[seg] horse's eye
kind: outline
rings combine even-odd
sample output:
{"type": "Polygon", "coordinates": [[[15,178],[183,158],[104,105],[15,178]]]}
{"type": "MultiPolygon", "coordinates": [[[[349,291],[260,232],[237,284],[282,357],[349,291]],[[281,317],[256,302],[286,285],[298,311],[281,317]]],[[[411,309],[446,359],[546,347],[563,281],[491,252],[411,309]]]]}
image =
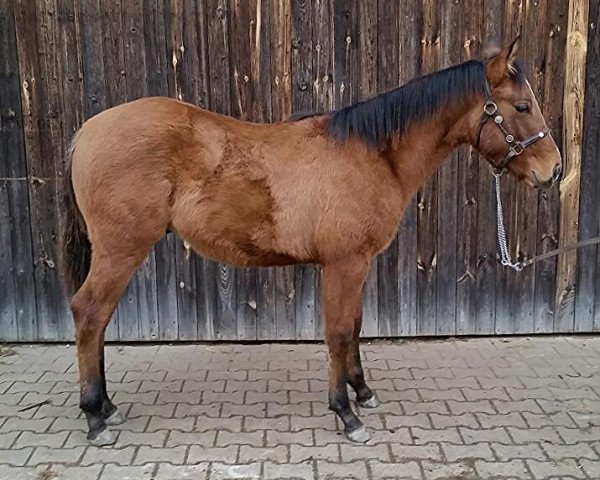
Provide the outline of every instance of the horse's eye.
{"type": "Polygon", "coordinates": [[[523,103],[515,105],[515,109],[521,113],[530,111],[529,110],[529,105],[525,103],[523,103]]]}

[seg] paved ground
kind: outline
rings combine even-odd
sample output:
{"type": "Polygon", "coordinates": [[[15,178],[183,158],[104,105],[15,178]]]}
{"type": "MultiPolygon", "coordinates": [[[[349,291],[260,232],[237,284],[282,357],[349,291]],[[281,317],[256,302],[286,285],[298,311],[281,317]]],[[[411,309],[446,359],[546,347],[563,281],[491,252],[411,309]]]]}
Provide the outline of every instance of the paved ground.
{"type": "Polygon", "coordinates": [[[74,347],[58,346],[25,346],[0,349],[0,480],[174,479],[219,480],[229,478],[272,479],[497,478],[600,478],[600,338],[579,337],[571,338],[546,337],[364,344],[363,351],[367,373],[383,404],[377,409],[361,413],[374,438],[366,445],[352,445],[338,432],[334,416],[325,408],[327,366],[322,345],[204,345],[107,347],[110,389],[128,421],[120,427],[116,446],[102,449],[86,446],[84,420],[79,413],[74,347]],[[22,411],[24,407],[50,400],[49,404],[22,411]]]}

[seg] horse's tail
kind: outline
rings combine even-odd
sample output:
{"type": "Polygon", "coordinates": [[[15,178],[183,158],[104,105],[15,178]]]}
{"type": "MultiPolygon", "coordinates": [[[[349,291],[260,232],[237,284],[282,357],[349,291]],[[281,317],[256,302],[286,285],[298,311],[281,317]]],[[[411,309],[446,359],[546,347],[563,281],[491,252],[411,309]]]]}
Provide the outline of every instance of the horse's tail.
{"type": "Polygon", "coordinates": [[[63,206],[65,219],[61,234],[60,248],[61,252],[61,269],[66,292],[69,297],[73,296],[79,289],[85,280],[89,272],[91,257],[91,246],[88,236],[85,222],[76,201],[72,181],[72,158],[77,143],[79,132],[73,138],[67,153],[64,181],[64,187],[63,206]]]}

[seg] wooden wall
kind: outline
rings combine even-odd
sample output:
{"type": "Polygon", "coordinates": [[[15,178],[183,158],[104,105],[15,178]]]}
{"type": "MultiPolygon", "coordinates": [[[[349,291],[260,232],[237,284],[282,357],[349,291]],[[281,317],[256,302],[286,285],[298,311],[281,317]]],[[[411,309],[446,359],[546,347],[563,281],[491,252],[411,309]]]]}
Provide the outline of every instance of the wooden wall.
{"type": "MultiPolygon", "coordinates": [[[[61,220],[60,197],[65,148],[83,120],[118,103],[149,95],[171,96],[238,118],[264,122],[277,121],[297,111],[327,110],[341,107],[402,84],[411,78],[477,56],[483,39],[494,35],[507,42],[522,30],[525,48],[523,55],[529,79],[565,156],[566,176],[559,189],[537,192],[508,179],[503,185],[510,245],[524,258],[600,233],[600,95],[600,0],[539,1],[511,0],[287,0],[0,0],[0,339],[8,341],[61,341],[73,339],[73,329],[57,273],[57,234],[61,220]]],[[[600,250],[594,246],[550,259],[519,273],[498,267],[492,180],[487,164],[466,147],[454,153],[410,204],[393,245],[373,265],[365,291],[364,336],[460,335],[594,331],[600,329],[600,250]]],[[[159,243],[130,284],[109,329],[108,338],[127,341],[220,339],[233,340],[321,338],[322,327],[318,298],[319,279],[316,267],[240,269],[214,263],[189,253],[181,241],[170,234],[159,243]]]]}

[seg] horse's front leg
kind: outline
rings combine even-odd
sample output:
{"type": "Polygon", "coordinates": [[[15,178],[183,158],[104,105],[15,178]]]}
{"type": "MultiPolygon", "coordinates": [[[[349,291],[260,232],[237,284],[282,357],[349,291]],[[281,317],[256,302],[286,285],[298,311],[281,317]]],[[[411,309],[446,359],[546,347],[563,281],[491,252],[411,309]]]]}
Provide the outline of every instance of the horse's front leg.
{"type": "Polygon", "coordinates": [[[353,340],[348,352],[347,360],[348,384],[352,387],[356,394],[356,401],[361,407],[368,408],[375,408],[379,406],[380,402],[375,394],[367,384],[365,378],[364,372],[360,357],[360,332],[362,325],[362,315],[359,315],[355,321],[355,326],[353,334],[353,340]]]}
{"type": "Polygon", "coordinates": [[[362,288],[368,272],[369,264],[369,259],[361,256],[354,256],[323,264],[323,304],[325,319],[325,337],[329,352],[330,361],[329,384],[329,406],[340,418],[344,424],[345,433],[352,441],[364,443],[369,440],[369,436],[364,426],[352,410],[348,396],[347,385],[349,379],[348,364],[347,359],[352,356],[356,324],[362,313],[362,288]]]}

